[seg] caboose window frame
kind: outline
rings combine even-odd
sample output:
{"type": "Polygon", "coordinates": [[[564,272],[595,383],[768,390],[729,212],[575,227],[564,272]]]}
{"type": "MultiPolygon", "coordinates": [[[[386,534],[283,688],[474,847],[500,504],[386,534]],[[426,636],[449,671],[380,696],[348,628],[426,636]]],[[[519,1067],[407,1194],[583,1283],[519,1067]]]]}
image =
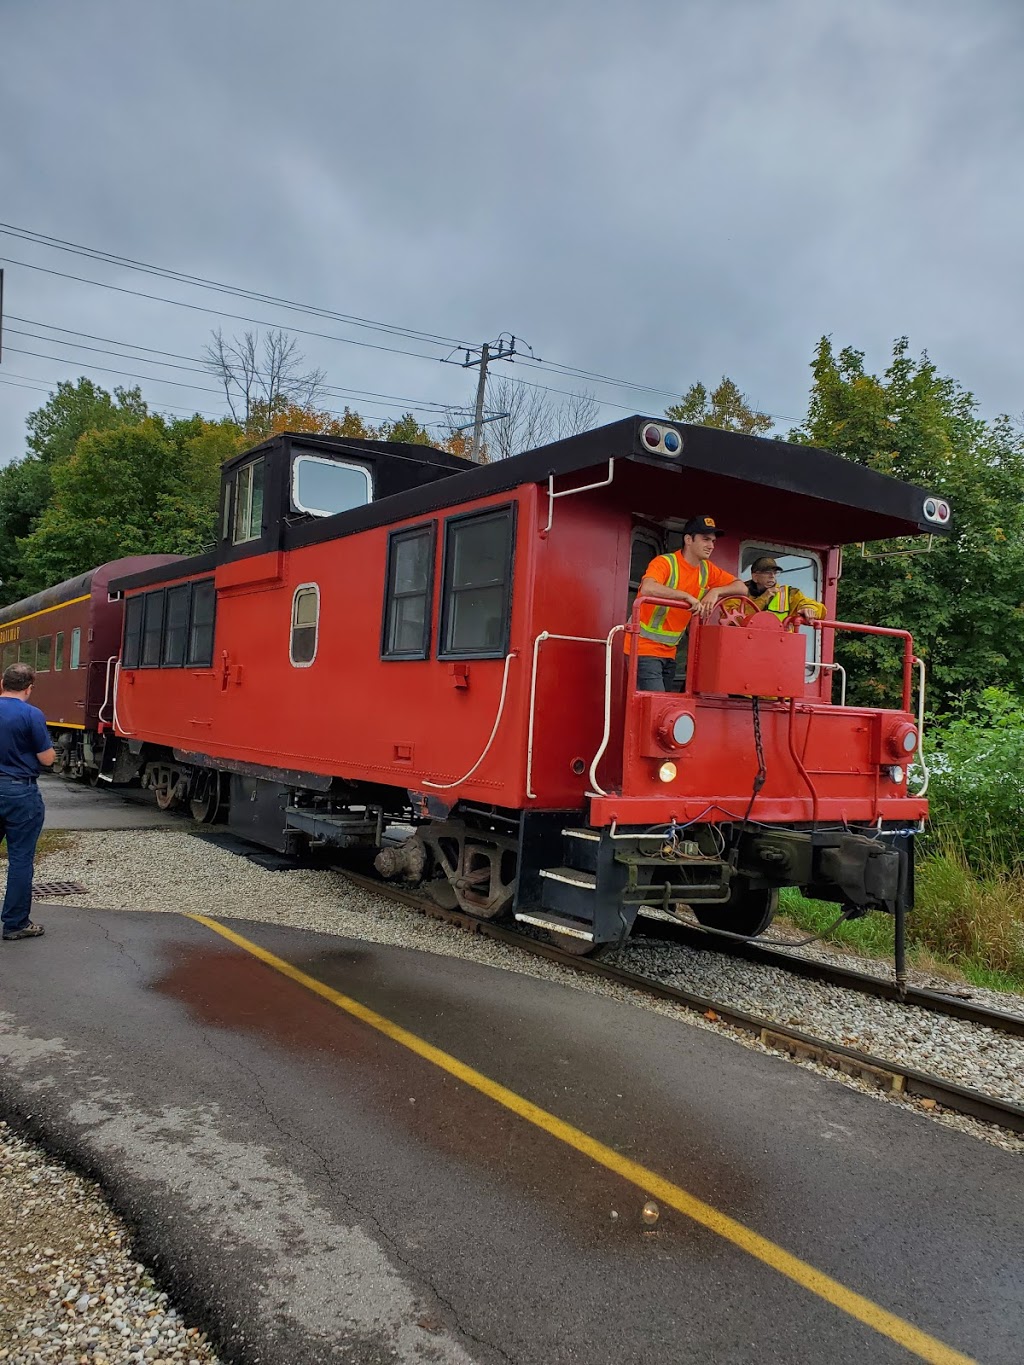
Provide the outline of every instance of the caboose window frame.
{"type": "Polygon", "coordinates": [[[121,664],[124,669],[133,669],[138,667],[141,659],[142,631],[145,602],[145,594],[140,594],[127,599],[125,604],[121,664]]]}
{"type": "Polygon", "coordinates": [[[517,504],[513,502],[450,517],[444,522],[444,549],[442,569],[442,586],[437,658],[442,660],[501,659],[508,653],[511,624],[517,518],[517,504]],[[457,536],[465,527],[490,522],[507,526],[507,540],[501,577],[496,579],[455,585],[454,578],[457,536]],[[501,589],[501,613],[497,643],[490,648],[454,647],[452,640],[457,621],[458,598],[463,594],[495,588],[501,589]]]}
{"type": "Polygon", "coordinates": [[[225,509],[226,520],[230,514],[231,540],[232,545],[245,544],[261,538],[266,509],[267,481],[267,461],[263,455],[238,467],[231,477],[228,498],[230,513],[225,509]],[[258,520],[254,520],[258,492],[258,520]],[[259,474],[257,489],[257,470],[259,474]]]}
{"type": "Polygon", "coordinates": [[[188,642],[184,666],[189,668],[210,669],[213,663],[217,617],[217,595],[214,577],[207,577],[192,581],[189,615],[188,642]],[[198,619],[197,604],[201,595],[210,605],[210,618],[209,622],[198,619]]]}
{"type": "Polygon", "coordinates": [[[297,586],[294,590],[291,611],[291,622],[289,638],[289,661],[294,668],[309,668],[315,663],[318,651],[321,598],[319,584],[314,582],[307,582],[297,586]],[[297,616],[299,601],[302,594],[313,595],[315,603],[315,611],[313,623],[298,623],[297,616]],[[299,631],[308,632],[311,628],[313,632],[312,652],[309,658],[296,658],[296,635],[299,631]]]}
{"type": "Polygon", "coordinates": [[[297,449],[293,456],[290,481],[291,505],[295,512],[321,518],[336,515],[342,512],[370,504],[373,500],[373,481],[370,469],[365,465],[351,461],[329,459],[304,450],[297,449]],[[308,464],[322,466],[332,469],[341,469],[362,475],[365,492],[364,499],[345,508],[333,510],[306,505],[300,498],[299,489],[302,467],[308,464]]]}
{"type": "MultiPolygon", "coordinates": [[[[749,536],[740,543],[737,561],[737,574],[742,581],[749,575],[751,566],[756,559],[766,554],[788,556],[808,561],[813,565],[816,579],[814,590],[809,596],[816,596],[816,600],[824,602],[825,568],[824,555],[819,551],[803,546],[789,545],[749,536]],[[757,552],[747,563],[748,555],[752,550],[757,552]]],[[[798,633],[807,639],[807,654],[805,668],[805,681],[811,682],[817,677],[822,655],[822,633],[809,626],[801,626],[798,633]]],[[[780,576],[780,582],[786,581],[785,577],[780,576]]]]}
{"type": "Polygon", "coordinates": [[[437,534],[437,520],[427,522],[391,531],[388,538],[380,656],[383,661],[424,661],[430,658],[432,636],[437,534]],[[428,547],[426,580],[422,587],[399,591],[396,586],[398,552],[401,544],[418,539],[426,539],[428,547]],[[415,649],[400,649],[393,646],[400,604],[420,598],[423,602],[423,620],[420,643],[415,649]]]}

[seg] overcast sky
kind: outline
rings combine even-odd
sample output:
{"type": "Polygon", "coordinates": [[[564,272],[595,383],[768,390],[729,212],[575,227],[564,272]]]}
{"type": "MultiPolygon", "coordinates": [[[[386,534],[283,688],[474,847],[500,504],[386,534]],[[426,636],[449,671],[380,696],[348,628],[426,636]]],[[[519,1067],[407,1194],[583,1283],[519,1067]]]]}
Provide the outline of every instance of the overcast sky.
{"type": "MultiPolygon", "coordinates": [[[[978,395],[985,415],[1024,409],[1021,343],[1024,216],[1024,7],[1019,0],[701,0],[560,0],[362,0],[164,0],[0,0],[0,220],[169,268],[472,344],[513,332],[545,359],[673,392],[729,374],[783,428],[805,412],[811,350],[822,332],[862,349],[877,368],[900,333],[978,395]]],[[[45,325],[196,357],[216,324],[240,333],[247,324],[12,265],[13,260],[338,337],[422,352],[426,359],[306,336],[302,348],[334,386],[394,395],[400,404],[351,395],[349,404],[378,419],[419,403],[470,403],[476,373],[438,362],[450,349],[250,304],[2,236],[8,318],[0,377],[0,463],[23,453],[25,417],[53,382],[85,373],[106,386],[136,383],[87,363],[214,388],[212,380],[13,334],[45,325]]],[[[157,408],[223,412],[219,395],[153,380],[140,381],[157,408]]],[[[661,410],[669,396],[593,384],[604,418],[661,410]]],[[[566,379],[518,365],[507,372],[561,389],[566,379]]]]}

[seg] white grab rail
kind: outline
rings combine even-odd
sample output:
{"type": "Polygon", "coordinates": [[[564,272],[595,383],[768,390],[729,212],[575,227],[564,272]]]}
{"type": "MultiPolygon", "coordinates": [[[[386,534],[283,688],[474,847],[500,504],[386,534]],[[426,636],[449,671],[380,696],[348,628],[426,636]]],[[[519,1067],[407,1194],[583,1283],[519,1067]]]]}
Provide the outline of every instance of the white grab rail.
{"type": "Polygon", "coordinates": [[[534,640],[532,665],[529,712],[526,783],[526,794],[529,799],[537,799],[537,793],[532,790],[532,772],[535,724],[537,678],[539,650],[541,644],[546,640],[554,640],[603,644],[605,637],[584,637],[559,634],[543,631],[534,640]]]}

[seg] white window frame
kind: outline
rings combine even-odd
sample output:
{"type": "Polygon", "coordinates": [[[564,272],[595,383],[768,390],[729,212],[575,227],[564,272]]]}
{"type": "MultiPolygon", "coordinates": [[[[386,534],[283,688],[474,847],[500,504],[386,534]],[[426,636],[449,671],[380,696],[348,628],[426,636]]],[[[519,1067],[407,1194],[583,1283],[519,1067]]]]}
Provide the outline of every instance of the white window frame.
{"type": "MultiPolygon", "coordinates": [[[[818,566],[818,591],[821,595],[816,599],[824,603],[825,564],[822,552],[803,546],[787,545],[754,537],[741,541],[737,565],[739,579],[744,582],[751,568],[743,568],[746,551],[756,549],[764,553],[789,555],[811,560],[818,566]]],[[[813,682],[820,675],[818,671],[821,662],[822,642],[822,632],[806,625],[799,629],[799,633],[813,642],[813,650],[808,656],[805,667],[805,682],[813,682]]]]}
{"type": "Polygon", "coordinates": [[[373,501],[373,480],[369,469],[365,466],[352,462],[326,459],[313,454],[300,451],[293,457],[291,476],[291,504],[295,511],[318,517],[325,517],[339,514],[329,511],[305,506],[298,499],[298,475],[300,463],[305,461],[337,468],[345,468],[362,474],[365,480],[367,494],[366,501],[363,505],[367,505],[373,501]]]}
{"type": "MultiPolygon", "coordinates": [[[[294,589],[291,609],[289,631],[289,659],[292,666],[296,668],[310,668],[316,660],[319,644],[319,630],[321,599],[319,585],[314,582],[307,582],[299,585],[294,589]],[[299,661],[294,658],[293,649],[294,632],[296,628],[295,615],[298,596],[302,591],[314,589],[316,597],[316,618],[314,624],[314,646],[312,658],[307,661],[299,661]]],[[[297,627],[305,629],[308,627],[297,627]]]]}
{"type": "Polygon", "coordinates": [[[262,534],[263,510],[261,507],[260,525],[253,530],[252,513],[255,469],[257,465],[262,465],[264,484],[263,488],[264,504],[266,496],[266,458],[261,456],[240,466],[232,477],[232,491],[230,499],[231,533],[231,543],[235,545],[249,543],[260,538],[262,534]],[[250,534],[237,536],[240,487],[242,476],[248,474],[248,486],[245,507],[245,524],[250,534]]]}

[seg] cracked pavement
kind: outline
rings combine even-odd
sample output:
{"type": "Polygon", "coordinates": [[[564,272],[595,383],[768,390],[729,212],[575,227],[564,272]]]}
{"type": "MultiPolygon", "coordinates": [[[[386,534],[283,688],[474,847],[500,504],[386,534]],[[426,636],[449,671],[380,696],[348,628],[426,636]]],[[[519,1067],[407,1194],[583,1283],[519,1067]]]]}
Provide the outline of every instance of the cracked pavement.
{"type": "MultiPolygon", "coordinates": [[[[551,1365],[695,1361],[748,1362],[905,1361],[906,1352],[667,1208],[651,1228],[640,1218],[645,1194],[185,917],[46,907],[47,936],[0,952],[0,1114],[98,1181],[135,1232],[137,1251],[227,1360],[275,1365],[321,1362],[551,1365]]],[[[1024,1234],[1018,1158],[716,1036],[614,1001],[465,961],[262,924],[232,923],[240,933],[654,1170],[945,1341],[990,1363],[1019,1361],[1024,1234]]]]}

